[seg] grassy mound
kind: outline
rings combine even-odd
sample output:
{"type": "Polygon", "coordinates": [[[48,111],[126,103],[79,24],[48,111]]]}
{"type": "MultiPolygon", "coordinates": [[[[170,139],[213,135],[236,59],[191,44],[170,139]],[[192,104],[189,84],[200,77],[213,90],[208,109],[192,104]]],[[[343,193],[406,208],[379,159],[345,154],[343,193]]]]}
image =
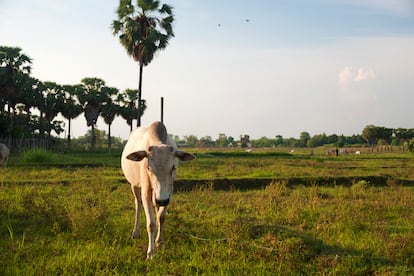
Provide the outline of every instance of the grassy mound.
{"type": "Polygon", "coordinates": [[[52,163],[56,161],[56,156],[53,152],[43,149],[39,148],[35,148],[24,152],[23,154],[23,158],[22,159],[24,163],[52,163]]]}

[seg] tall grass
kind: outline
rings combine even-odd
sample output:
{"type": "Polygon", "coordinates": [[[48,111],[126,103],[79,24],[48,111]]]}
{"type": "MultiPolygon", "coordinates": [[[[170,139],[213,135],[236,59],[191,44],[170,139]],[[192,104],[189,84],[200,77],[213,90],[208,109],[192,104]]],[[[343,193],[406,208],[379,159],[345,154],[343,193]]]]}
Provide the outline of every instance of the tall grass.
{"type": "Polygon", "coordinates": [[[56,161],[57,160],[55,155],[53,152],[40,148],[36,148],[25,151],[23,154],[22,160],[26,163],[52,163],[56,161]]]}
{"type": "Polygon", "coordinates": [[[414,215],[413,188],[400,186],[376,187],[369,183],[357,182],[352,187],[287,186],[285,182],[273,182],[262,189],[243,191],[234,190],[227,192],[215,191],[210,187],[199,187],[190,192],[176,193],[167,214],[164,250],[158,251],[154,261],[145,261],[147,241],[144,218],[141,223],[141,239],[130,240],[134,210],[132,197],[129,185],[105,180],[98,171],[95,178],[82,183],[75,182],[43,185],[35,184],[9,184],[1,186],[0,201],[0,275],[77,274],[124,274],[175,275],[216,274],[237,275],[290,274],[327,275],[386,274],[396,275],[412,273],[414,268],[414,215]]]}
{"type": "Polygon", "coordinates": [[[130,240],[134,213],[133,197],[119,167],[119,156],[79,154],[75,156],[54,154],[56,166],[47,165],[35,166],[21,164],[22,158],[13,156],[11,166],[0,171],[0,275],[120,275],[148,274],[153,275],[272,275],[409,275],[414,273],[414,187],[399,185],[399,179],[414,180],[414,159],[406,154],[384,158],[375,155],[358,157],[354,156],[336,158],[328,157],[262,155],[258,156],[201,156],[194,162],[180,164],[178,175],[182,179],[204,179],[208,185],[198,185],[188,192],[176,192],[167,213],[164,249],[157,251],[154,261],[146,261],[147,237],[145,230],[145,219],[141,219],[141,239],[130,240]],[[213,183],[216,178],[234,178],[233,183],[247,178],[272,178],[264,188],[243,190],[215,191],[213,183]],[[289,179],[293,177],[325,178],[329,176],[342,176],[351,178],[349,185],[341,186],[333,182],[326,186],[315,180],[308,185],[289,185],[289,179]],[[382,187],[370,179],[360,179],[360,176],[384,176],[391,179],[382,187]]]}

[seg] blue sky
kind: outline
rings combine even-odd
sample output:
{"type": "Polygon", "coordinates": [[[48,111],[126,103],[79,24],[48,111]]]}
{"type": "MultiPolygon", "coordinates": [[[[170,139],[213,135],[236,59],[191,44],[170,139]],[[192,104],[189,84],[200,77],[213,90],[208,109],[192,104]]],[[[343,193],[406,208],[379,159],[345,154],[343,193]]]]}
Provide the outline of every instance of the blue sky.
{"type": "MultiPolygon", "coordinates": [[[[165,51],[159,53],[153,62],[144,69],[143,95],[149,106],[143,118],[143,125],[159,119],[160,97],[165,97],[165,122],[170,132],[180,136],[193,134],[201,137],[209,135],[215,140],[220,132],[237,138],[243,133],[255,138],[266,136],[299,137],[301,131],[306,131],[313,135],[324,133],[349,135],[361,133],[363,128],[369,124],[391,127],[414,128],[414,50],[414,0],[318,0],[206,1],[172,0],[165,2],[175,7],[175,36],[165,51]]],[[[76,0],[70,1],[35,0],[0,0],[0,45],[21,47],[26,54],[33,58],[33,76],[45,81],[54,81],[61,84],[75,84],[85,77],[99,77],[106,81],[107,85],[121,89],[137,87],[138,65],[129,58],[110,29],[110,24],[116,17],[115,11],[119,1],[76,0]]],[[[115,135],[126,139],[130,130],[123,120],[117,118],[111,131],[115,135]]],[[[85,119],[81,116],[75,121],[74,136],[83,135],[86,131],[85,119]]],[[[107,129],[102,120],[98,119],[98,128],[107,129]]]]}

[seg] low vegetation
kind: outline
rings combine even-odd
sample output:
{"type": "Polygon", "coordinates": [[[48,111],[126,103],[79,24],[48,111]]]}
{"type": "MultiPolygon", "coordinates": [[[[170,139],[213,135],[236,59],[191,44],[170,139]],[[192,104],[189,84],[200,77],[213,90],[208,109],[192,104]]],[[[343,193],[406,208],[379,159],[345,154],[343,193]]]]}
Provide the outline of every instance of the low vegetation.
{"type": "Polygon", "coordinates": [[[413,175],[414,157],[408,154],[393,154],[329,157],[298,152],[278,154],[272,152],[246,153],[197,151],[198,158],[196,162],[182,164],[179,170],[180,181],[191,181],[199,183],[182,192],[178,187],[168,212],[165,235],[165,246],[152,261],[145,260],[147,241],[144,218],[141,222],[141,239],[130,240],[134,210],[132,194],[119,168],[119,153],[72,154],[56,155],[52,163],[37,162],[21,163],[21,157],[13,157],[8,168],[1,170],[0,179],[0,275],[77,274],[117,274],[184,275],[207,274],[254,275],[260,274],[403,275],[412,274],[414,270],[414,200],[413,175]],[[317,182],[318,176],[322,178],[341,176],[350,180],[344,185],[317,182]],[[231,179],[231,184],[226,191],[213,189],[215,179],[231,179]],[[267,184],[246,189],[240,182],[262,178],[267,184]],[[387,181],[378,186],[373,176],[385,176],[387,181]],[[290,184],[289,177],[296,177],[303,180],[290,184]]]}
{"type": "Polygon", "coordinates": [[[54,153],[40,148],[36,148],[34,149],[28,150],[23,153],[22,161],[25,163],[51,163],[56,161],[56,157],[54,153]]]}

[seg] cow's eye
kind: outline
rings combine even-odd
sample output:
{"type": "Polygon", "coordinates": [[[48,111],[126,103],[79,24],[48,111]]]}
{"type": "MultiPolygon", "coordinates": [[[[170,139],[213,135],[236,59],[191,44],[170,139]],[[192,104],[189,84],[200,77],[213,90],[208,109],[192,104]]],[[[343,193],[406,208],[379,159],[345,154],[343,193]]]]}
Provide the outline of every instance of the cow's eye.
{"type": "Polygon", "coordinates": [[[173,166],[171,170],[171,174],[173,174],[176,169],[174,166],[173,166]]]}

